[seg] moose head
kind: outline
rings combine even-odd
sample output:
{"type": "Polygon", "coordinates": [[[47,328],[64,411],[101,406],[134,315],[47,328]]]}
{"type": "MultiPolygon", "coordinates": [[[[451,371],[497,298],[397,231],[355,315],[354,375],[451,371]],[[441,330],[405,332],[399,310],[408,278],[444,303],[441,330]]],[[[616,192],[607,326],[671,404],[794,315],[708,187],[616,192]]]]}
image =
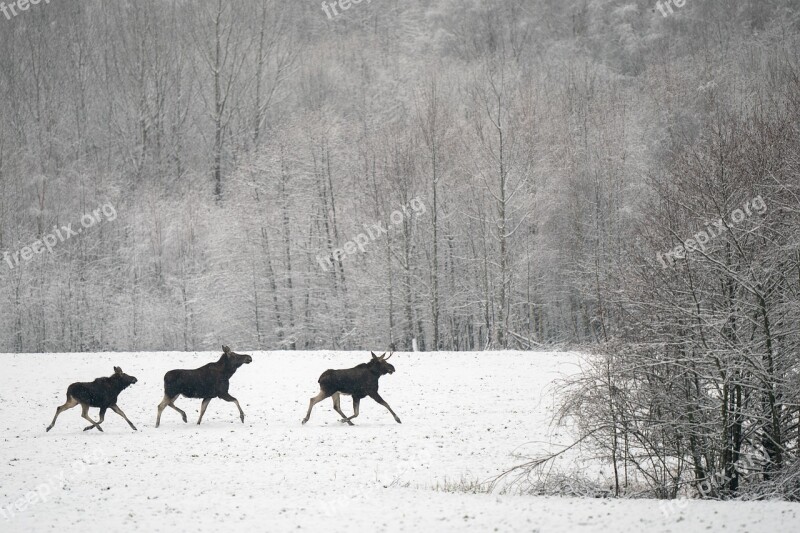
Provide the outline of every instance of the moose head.
{"type": "Polygon", "coordinates": [[[116,366],[114,368],[114,376],[117,377],[127,386],[137,383],[137,378],[131,376],[124,373],[120,367],[116,366]]]}
{"type": "Polygon", "coordinates": [[[395,368],[392,364],[388,363],[388,359],[393,355],[393,351],[387,358],[385,351],[379,358],[374,352],[371,352],[372,358],[368,365],[371,369],[371,370],[379,375],[391,374],[395,372],[395,368]]]}
{"type": "Polygon", "coordinates": [[[252,361],[252,356],[244,354],[240,354],[233,352],[228,346],[222,345],[223,353],[222,359],[226,361],[227,364],[234,368],[238,368],[243,364],[250,364],[252,361]]]}

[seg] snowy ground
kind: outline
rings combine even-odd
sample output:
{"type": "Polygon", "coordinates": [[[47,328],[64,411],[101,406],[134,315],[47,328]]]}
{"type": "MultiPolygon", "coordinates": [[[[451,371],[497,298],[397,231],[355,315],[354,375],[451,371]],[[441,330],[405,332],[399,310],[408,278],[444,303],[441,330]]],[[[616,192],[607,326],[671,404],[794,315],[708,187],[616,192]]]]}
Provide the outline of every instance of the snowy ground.
{"type": "MultiPolygon", "coordinates": [[[[156,406],[162,396],[162,374],[173,368],[193,368],[217,358],[220,354],[194,353],[0,355],[0,466],[0,532],[46,531],[352,531],[682,531],[800,531],[800,506],[776,502],[745,503],[677,502],[670,510],[653,501],[588,500],[442,493],[432,488],[455,480],[486,480],[517,461],[511,454],[522,444],[550,439],[548,423],[552,402],[547,386],[560,374],[574,371],[577,356],[567,353],[395,354],[396,374],[381,378],[381,393],[404,422],[397,425],[386,409],[365,398],[355,427],[340,424],[329,399],[316,407],[308,424],[300,426],[310,397],[317,392],[316,380],[324,369],[348,367],[367,360],[365,353],[323,352],[255,352],[253,364],[243,367],[232,379],[231,391],[247,414],[244,425],[239,421],[234,404],[213,400],[200,427],[195,424],[200,402],[182,398],[176,403],[190,415],[186,425],[171,408],[164,411],[161,428],[154,429],[156,406]],[[103,425],[105,433],[80,431],[86,424],[77,408],[63,413],[51,433],[44,432],[70,383],[110,375],[115,364],[140,381],[121,394],[119,404],[140,431],[134,432],[110,410],[103,425]]],[[[353,404],[345,397],[342,409],[350,413],[353,404]]]]}

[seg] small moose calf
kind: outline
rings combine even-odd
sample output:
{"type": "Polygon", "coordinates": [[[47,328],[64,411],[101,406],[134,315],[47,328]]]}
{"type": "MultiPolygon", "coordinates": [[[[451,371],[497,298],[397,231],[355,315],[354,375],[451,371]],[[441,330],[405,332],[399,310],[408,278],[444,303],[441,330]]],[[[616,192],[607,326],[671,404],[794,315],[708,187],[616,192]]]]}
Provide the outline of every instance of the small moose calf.
{"type": "Polygon", "coordinates": [[[49,432],[55,424],[58,417],[62,412],[80,404],[82,408],[82,417],[91,423],[84,431],[96,428],[102,432],[101,426],[107,409],[111,409],[126,421],[135,432],[136,428],[117,405],[117,397],[125,389],[138,381],[135,377],[125,374],[120,367],[114,367],[114,374],[109,377],[98,378],[91,382],[77,382],[70,385],[67,390],[67,401],[62,405],[58,407],[52,422],[45,430],[49,432]],[[87,415],[90,407],[100,408],[99,421],[95,422],[87,415]]]}

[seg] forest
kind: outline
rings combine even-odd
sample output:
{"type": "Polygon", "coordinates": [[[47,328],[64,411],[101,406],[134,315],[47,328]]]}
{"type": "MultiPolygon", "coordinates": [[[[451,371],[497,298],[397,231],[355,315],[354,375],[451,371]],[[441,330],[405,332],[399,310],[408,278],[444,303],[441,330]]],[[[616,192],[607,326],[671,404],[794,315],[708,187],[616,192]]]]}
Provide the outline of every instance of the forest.
{"type": "Polygon", "coordinates": [[[225,339],[256,348],[362,348],[370,346],[462,350],[633,340],[711,312],[707,325],[725,329],[723,313],[744,328],[759,305],[789,324],[781,299],[797,292],[797,230],[798,12],[793,1],[702,1],[664,17],[649,1],[379,1],[355,6],[331,20],[315,2],[203,1],[187,10],[185,1],[136,1],[65,1],[33,7],[0,26],[1,120],[0,157],[0,281],[0,349],[19,351],[201,349],[225,339]],[[760,195],[767,208],[667,270],[657,256],[688,240],[707,219],[729,219],[733,210],[760,195]],[[110,203],[120,215],[14,269],[8,258],[52,230],[110,203]],[[385,223],[391,231],[326,270],[318,262],[370,225],[385,223]],[[389,216],[414,197],[428,209],[393,225],[389,216]],[[710,290],[719,301],[690,294],[710,290]]]}

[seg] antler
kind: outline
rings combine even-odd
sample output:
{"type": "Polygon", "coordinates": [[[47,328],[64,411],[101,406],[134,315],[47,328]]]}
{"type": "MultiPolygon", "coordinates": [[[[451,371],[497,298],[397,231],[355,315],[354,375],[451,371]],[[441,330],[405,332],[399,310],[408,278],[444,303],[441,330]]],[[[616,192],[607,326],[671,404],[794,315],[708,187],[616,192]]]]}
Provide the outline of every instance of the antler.
{"type": "Polygon", "coordinates": [[[394,352],[392,351],[389,355],[388,357],[383,357],[383,358],[385,361],[389,359],[393,354],[394,352]]]}

